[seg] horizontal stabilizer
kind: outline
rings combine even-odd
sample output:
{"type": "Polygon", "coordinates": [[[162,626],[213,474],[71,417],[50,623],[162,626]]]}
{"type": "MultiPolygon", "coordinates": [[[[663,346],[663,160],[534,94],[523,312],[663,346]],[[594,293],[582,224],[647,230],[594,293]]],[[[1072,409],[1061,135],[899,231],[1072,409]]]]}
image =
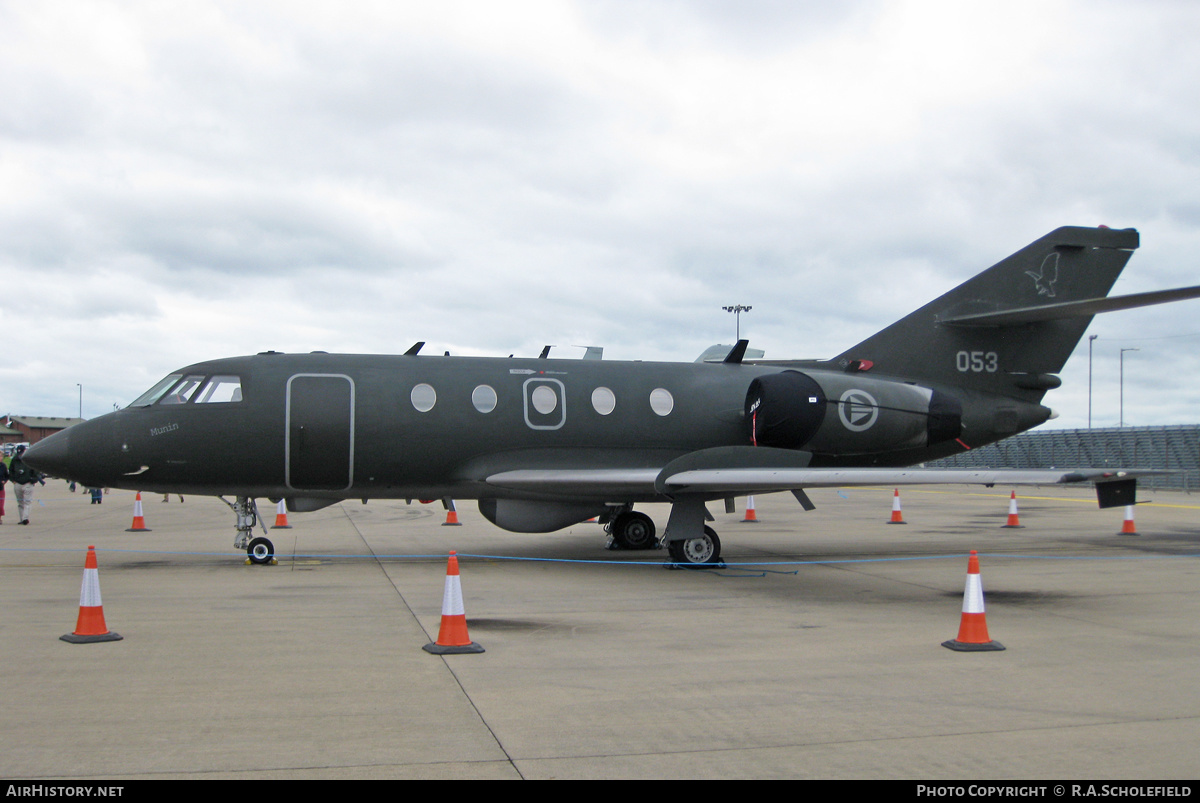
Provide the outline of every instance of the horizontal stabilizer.
{"type": "Polygon", "coordinates": [[[998,311],[963,315],[942,319],[938,323],[957,326],[998,326],[1015,325],[1079,317],[1088,317],[1101,313],[1154,305],[1189,299],[1200,298],[1200,286],[1189,287],[1119,296],[1099,298],[998,311]]]}

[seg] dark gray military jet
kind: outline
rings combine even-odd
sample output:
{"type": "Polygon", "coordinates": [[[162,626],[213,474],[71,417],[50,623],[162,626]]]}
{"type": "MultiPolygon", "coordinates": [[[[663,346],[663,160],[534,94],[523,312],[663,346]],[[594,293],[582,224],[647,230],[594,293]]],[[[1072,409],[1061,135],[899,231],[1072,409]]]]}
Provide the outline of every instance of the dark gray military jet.
{"type": "Polygon", "coordinates": [[[94,486],[235,497],[237,547],[261,564],[274,556],[270,540],[252,537],[257,517],[256,498],[286,499],[290,511],[313,511],[347,498],[476,499],[485,518],[511,532],[550,532],[600,515],[618,544],[631,549],[658,545],[653,521],[632,507],[638,502],[670,502],[671,510],[663,540],[678,564],[717,563],[721,541],[708,525],[707,502],[753,493],[790,491],[809,509],[806,487],[932,483],[1041,484],[1094,481],[1103,507],[1133,502],[1135,479],[1114,471],[951,471],[902,468],[978,447],[1039,425],[1053,414],[1041,401],[1096,313],[1200,296],[1200,287],[1108,298],[1109,291],[1140,241],[1133,229],[1063,227],[1057,229],[868,339],[828,361],[744,361],[747,341],[739,341],[721,362],[674,363],[422,356],[421,343],[399,356],[265,353],[193,364],[169,375],[126,408],[75,426],[30,447],[25,461],[44,472],[94,486]]]}

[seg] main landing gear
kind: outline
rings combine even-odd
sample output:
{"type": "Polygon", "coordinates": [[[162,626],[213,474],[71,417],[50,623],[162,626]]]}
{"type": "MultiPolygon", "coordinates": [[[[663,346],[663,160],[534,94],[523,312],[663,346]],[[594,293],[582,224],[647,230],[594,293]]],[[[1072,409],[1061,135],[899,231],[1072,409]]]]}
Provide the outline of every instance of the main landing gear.
{"type": "Polygon", "coordinates": [[[633,511],[627,508],[614,516],[605,526],[605,530],[613,537],[613,542],[617,548],[632,550],[644,550],[657,548],[658,544],[654,522],[650,517],[643,513],[633,511]]]}
{"type": "Polygon", "coordinates": [[[702,536],[668,542],[668,549],[673,563],[685,566],[696,566],[720,564],[721,543],[717,533],[710,527],[704,526],[702,536]]]}
{"type": "Polygon", "coordinates": [[[639,550],[667,547],[671,565],[687,567],[711,567],[723,565],[721,559],[721,542],[716,532],[704,522],[709,518],[701,500],[683,499],[674,503],[663,541],[657,540],[654,522],[646,514],[633,511],[630,505],[611,508],[605,529],[612,539],[611,548],[639,550]]]}
{"type": "Polygon", "coordinates": [[[705,523],[713,519],[706,509],[702,496],[682,495],[674,499],[664,538],[674,567],[704,567],[723,566],[721,559],[721,543],[717,533],[705,523]]]}
{"type": "MultiPolygon", "coordinates": [[[[275,563],[275,551],[272,542],[266,537],[252,537],[254,529],[259,520],[256,499],[238,496],[233,504],[220,497],[237,515],[236,534],[234,542],[234,549],[245,549],[250,563],[258,565],[266,565],[275,563]]],[[[262,524],[263,532],[267,533],[266,524],[262,524]]]]}

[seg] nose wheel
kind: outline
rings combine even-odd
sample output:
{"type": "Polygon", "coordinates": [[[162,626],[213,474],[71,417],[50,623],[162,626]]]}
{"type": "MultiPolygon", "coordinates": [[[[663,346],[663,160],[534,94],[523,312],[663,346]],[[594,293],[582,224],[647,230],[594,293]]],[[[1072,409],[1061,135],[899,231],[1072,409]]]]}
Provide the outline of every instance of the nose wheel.
{"type": "Polygon", "coordinates": [[[247,550],[248,558],[251,563],[259,565],[266,565],[273,562],[275,553],[273,545],[271,541],[264,537],[256,537],[250,541],[247,550]]]}

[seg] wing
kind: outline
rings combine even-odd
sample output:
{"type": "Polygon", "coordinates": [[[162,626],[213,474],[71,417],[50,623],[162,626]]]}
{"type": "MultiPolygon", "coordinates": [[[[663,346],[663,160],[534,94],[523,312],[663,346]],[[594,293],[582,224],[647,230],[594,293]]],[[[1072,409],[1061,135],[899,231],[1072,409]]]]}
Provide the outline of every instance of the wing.
{"type": "Polygon", "coordinates": [[[1160,472],[1088,468],[1031,470],[1027,469],[823,468],[808,467],[812,455],[802,452],[754,447],[723,447],[691,453],[667,464],[661,469],[522,469],[499,472],[486,478],[486,484],[499,489],[556,498],[650,501],[666,501],[681,495],[700,496],[707,499],[784,491],[801,492],[806,488],[889,485],[947,484],[1005,486],[1096,484],[1101,508],[1134,503],[1137,476],[1160,472]]]}
{"type": "Polygon", "coordinates": [[[1104,469],[1052,470],[997,469],[989,470],[957,469],[941,469],[805,468],[799,469],[719,469],[685,471],[668,477],[663,485],[676,492],[713,492],[762,493],[803,488],[890,485],[953,484],[974,485],[1051,485],[1123,479],[1127,474],[1104,469]]]}

